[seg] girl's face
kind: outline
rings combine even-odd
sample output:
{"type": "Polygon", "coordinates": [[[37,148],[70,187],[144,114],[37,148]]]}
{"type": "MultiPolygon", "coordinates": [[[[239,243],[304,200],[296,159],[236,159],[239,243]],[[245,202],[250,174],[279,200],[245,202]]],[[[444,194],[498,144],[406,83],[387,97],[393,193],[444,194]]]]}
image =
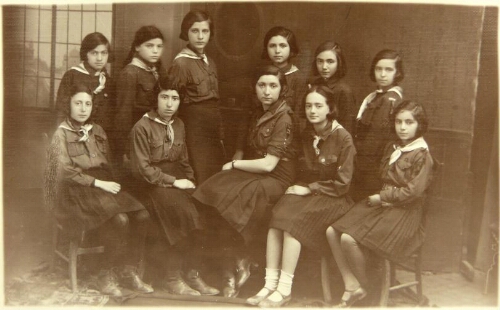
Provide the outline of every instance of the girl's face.
{"type": "Polygon", "coordinates": [[[70,116],[74,121],[80,125],[83,125],[89,118],[91,114],[92,110],[92,99],[91,95],[85,92],[79,92],[71,97],[70,104],[70,116]]]}
{"type": "Polygon", "coordinates": [[[87,54],[87,62],[90,66],[92,68],[97,71],[101,71],[107,63],[109,54],[108,53],[108,49],[106,45],[102,44],[96,47],[92,50],[90,50],[87,54]]]}
{"type": "Polygon", "coordinates": [[[140,45],[135,47],[136,52],[137,52],[139,57],[147,62],[152,64],[157,63],[160,59],[163,49],[163,40],[159,38],[155,38],[145,42],[140,45]]]}
{"type": "Polygon", "coordinates": [[[286,38],[282,36],[278,35],[278,36],[271,37],[267,44],[267,49],[268,55],[271,60],[275,66],[282,68],[288,64],[288,59],[290,55],[290,47],[288,42],[286,38]]]}
{"type": "Polygon", "coordinates": [[[278,100],[281,90],[281,86],[278,77],[273,75],[263,75],[258,80],[255,87],[258,100],[261,102],[265,110],[278,100]]]}
{"type": "Polygon", "coordinates": [[[180,96],[176,90],[161,90],[158,96],[158,107],[157,111],[161,118],[165,120],[170,120],[173,115],[175,114],[179,107],[180,101],[180,96]]]}
{"type": "Polygon", "coordinates": [[[312,92],[306,96],[305,105],[305,111],[308,121],[316,127],[319,126],[318,128],[323,128],[327,124],[328,120],[328,114],[331,112],[329,107],[324,96],[316,92],[312,92]]]}
{"type": "Polygon", "coordinates": [[[393,86],[397,71],[396,70],[396,59],[382,59],[377,62],[374,70],[376,71],[374,73],[377,84],[381,89],[386,90],[393,86]]]}
{"type": "Polygon", "coordinates": [[[196,22],[192,25],[188,31],[188,36],[189,44],[199,53],[203,54],[205,48],[209,41],[210,37],[210,26],[208,21],[203,21],[201,22],[196,22]]]}
{"type": "Polygon", "coordinates": [[[338,61],[337,56],[334,51],[329,50],[321,52],[317,55],[316,60],[316,65],[318,72],[324,79],[328,79],[336,73],[338,66],[338,61]]]}
{"type": "Polygon", "coordinates": [[[395,129],[398,136],[403,143],[406,144],[411,141],[415,138],[418,127],[418,123],[411,112],[412,111],[402,110],[396,115],[395,122],[395,129]]]}

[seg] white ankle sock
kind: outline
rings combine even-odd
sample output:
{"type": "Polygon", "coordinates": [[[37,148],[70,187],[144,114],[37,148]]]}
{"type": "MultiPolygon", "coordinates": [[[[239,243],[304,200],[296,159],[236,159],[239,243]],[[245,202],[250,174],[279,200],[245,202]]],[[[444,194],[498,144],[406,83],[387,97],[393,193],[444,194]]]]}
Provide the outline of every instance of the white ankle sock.
{"type": "Polygon", "coordinates": [[[265,285],[256,295],[259,296],[263,296],[267,295],[270,291],[275,291],[278,285],[279,273],[279,269],[274,269],[266,268],[265,285]]]}
{"type": "Polygon", "coordinates": [[[293,279],[294,275],[288,273],[281,270],[278,284],[277,289],[283,296],[287,296],[291,294],[291,290],[293,282],[293,279]]]}

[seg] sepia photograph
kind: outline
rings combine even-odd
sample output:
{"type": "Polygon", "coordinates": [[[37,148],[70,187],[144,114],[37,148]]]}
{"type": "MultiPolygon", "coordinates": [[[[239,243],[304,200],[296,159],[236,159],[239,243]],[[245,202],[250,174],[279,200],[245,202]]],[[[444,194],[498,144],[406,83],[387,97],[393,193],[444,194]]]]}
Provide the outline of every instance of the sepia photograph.
{"type": "Polygon", "coordinates": [[[411,307],[468,308],[498,308],[499,168],[499,116],[498,1],[490,1],[180,1],[91,1],[0,1],[2,26],[2,189],[3,285],[0,307],[61,307],[314,308],[406,308],[411,307]]]}

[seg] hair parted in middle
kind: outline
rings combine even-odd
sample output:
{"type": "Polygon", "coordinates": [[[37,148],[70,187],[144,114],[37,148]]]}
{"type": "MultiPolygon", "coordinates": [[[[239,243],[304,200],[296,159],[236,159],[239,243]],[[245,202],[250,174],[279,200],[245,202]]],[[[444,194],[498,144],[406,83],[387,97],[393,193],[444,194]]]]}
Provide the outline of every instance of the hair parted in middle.
{"type": "Polygon", "coordinates": [[[394,84],[397,85],[401,81],[402,81],[404,77],[404,73],[401,55],[397,52],[393,50],[389,49],[385,49],[378,52],[375,56],[372,62],[370,69],[369,76],[372,81],[376,82],[375,73],[375,67],[380,60],[385,59],[390,59],[395,61],[396,74],[394,78],[394,84]]]}
{"type": "Polygon", "coordinates": [[[268,31],[265,36],[263,42],[263,50],[261,56],[262,59],[270,60],[269,55],[267,50],[267,46],[271,38],[276,36],[280,36],[284,37],[287,41],[290,47],[290,53],[289,60],[299,54],[299,50],[296,37],[294,33],[289,29],[282,26],[275,26],[268,31]]]}
{"type": "MultiPolygon", "coordinates": [[[[143,26],[136,31],[133,42],[131,44],[130,50],[126,58],[123,63],[124,66],[128,65],[136,54],[136,48],[145,42],[150,40],[160,38],[163,42],[164,40],[163,34],[156,26],[151,25],[147,26],[143,26]]],[[[161,59],[156,64],[157,67],[161,66],[161,59]]]]}
{"type": "Polygon", "coordinates": [[[199,22],[207,21],[209,25],[210,35],[209,42],[215,36],[214,23],[213,21],[207,12],[200,10],[192,10],[186,14],[182,21],[181,26],[181,30],[179,38],[185,41],[189,41],[188,34],[189,29],[191,28],[194,23],[199,22]]]}
{"type": "Polygon", "coordinates": [[[157,97],[159,93],[160,92],[164,90],[176,90],[179,95],[181,103],[182,103],[185,93],[186,92],[181,91],[181,87],[179,85],[173,77],[169,75],[160,78],[158,82],[158,92],[157,97]]]}
{"type": "Polygon", "coordinates": [[[87,54],[98,46],[101,45],[105,45],[107,49],[109,55],[108,62],[112,62],[113,60],[109,41],[103,34],[98,32],[94,32],[86,35],[82,41],[80,49],[80,61],[87,61],[87,54]]]}
{"type": "MultiPolygon", "coordinates": [[[[91,96],[93,102],[94,96],[94,94],[92,89],[87,85],[80,83],[79,83],[71,85],[69,91],[64,99],[64,105],[62,106],[63,112],[64,112],[66,116],[70,117],[71,111],[71,101],[72,97],[79,93],[86,93],[91,96]]],[[[86,123],[90,122],[97,109],[93,106],[92,109],[91,114],[89,118],[86,122],[86,123]]]]}
{"type": "Polygon", "coordinates": [[[324,85],[313,84],[311,87],[306,93],[303,98],[303,107],[305,110],[306,99],[309,94],[313,93],[317,93],[323,96],[324,97],[326,102],[330,109],[330,111],[327,116],[328,120],[331,121],[336,120],[338,116],[338,109],[337,105],[335,101],[334,94],[329,87],[328,87],[324,85]]]}

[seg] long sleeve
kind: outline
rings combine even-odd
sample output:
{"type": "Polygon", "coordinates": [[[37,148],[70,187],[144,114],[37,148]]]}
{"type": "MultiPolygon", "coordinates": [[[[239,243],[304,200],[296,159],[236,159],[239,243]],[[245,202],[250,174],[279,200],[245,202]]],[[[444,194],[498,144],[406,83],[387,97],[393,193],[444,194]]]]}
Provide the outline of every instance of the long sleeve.
{"type": "Polygon", "coordinates": [[[336,163],[332,163],[327,169],[334,169],[337,171],[330,171],[328,175],[334,175],[334,178],[332,179],[310,183],[308,186],[313,193],[319,193],[334,197],[339,197],[348,193],[354,170],[354,159],[356,152],[352,139],[349,135],[345,135],[341,143],[341,149],[336,163]]]}
{"type": "Polygon", "coordinates": [[[411,162],[403,160],[403,158],[398,159],[394,165],[397,165],[396,169],[401,172],[397,174],[404,178],[409,180],[404,186],[395,186],[381,191],[380,194],[382,201],[394,203],[409,202],[425,196],[425,191],[429,185],[432,172],[433,162],[431,155],[426,149],[420,149],[411,162]]]}
{"type": "MultiPolygon", "coordinates": [[[[64,135],[64,131],[58,129],[55,133],[51,143],[54,144],[60,144],[58,145],[51,145],[51,148],[60,148],[59,157],[59,164],[58,166],[60,170],[58,173],[62,181],[71,181],[79,184],[85,186],[91,186],[95,179],[95,178],[84,173],[81,167],[75,165],[71,158],[65,136],[64,135]]],[[[75,148],[71,152],[75,152],[75,155],[81,153],[83,154],[85,147],[82,143],[75,143],[75,148]]]]}
{"type": "Polygon", "coordinates": [[[146,181],[148,183],[163,187],[170,187],[176,179],[175,177],[164,173],[162,171],[159,167],[156,167],[151,164],[151,156],[152,156],[148,139],[147,133],[144,127],[140,126],[135,126],[131,133],[131,159],[132,173],[135,178],[146,181]]]}

